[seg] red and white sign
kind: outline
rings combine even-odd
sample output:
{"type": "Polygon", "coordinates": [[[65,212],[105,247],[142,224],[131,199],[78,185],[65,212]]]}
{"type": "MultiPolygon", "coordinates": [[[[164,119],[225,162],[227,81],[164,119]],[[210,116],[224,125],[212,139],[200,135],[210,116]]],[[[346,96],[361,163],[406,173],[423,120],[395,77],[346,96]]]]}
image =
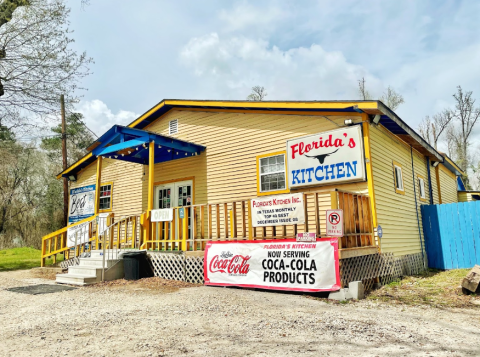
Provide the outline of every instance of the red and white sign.
{"type": "Polygon", "coordinates": [[[296,240],[298,242],[312,242],[316,241],[316,233],[305,232],[303,233],[297,233],[296,240]]]}
{"type": "Polygon", "coordinates": [[[366,181],[362,130],[360,125],[353,125],[353,126],[320,133],[290,140],[287,141],[287,160],[289,188],[353,181],[366,181]]]}
{"type": "Polygon", "coordinates": [[[314,242],[304,243],[298,242],[294,239],[280,240],[221,242],[208,242],[205,250],[204,269],[205,285],[222,286],[233,286],[279,290],[304,291],[314,292],[321,291],[334,291],[340,289],[340,284],[338,252],[338,240],[333,238],[319,239],[314,242]]]}
{"type": "Polygon", "coordinates": [[[305,217],[303,195],[302,193],[297,193],[295,194],[290,194],[264,197],[260,198],[252,199],[250,208],[252,211],[252,227],[300,224],[305,224],[305,217]]]}
{"type": "Polygon", "coordinates": [[[327,210],[326,213],[326,235],[329,236],[342,237],[344,233],[343,228],[343,210],[339,209],[335,209],[337,210],[327,210]]]}

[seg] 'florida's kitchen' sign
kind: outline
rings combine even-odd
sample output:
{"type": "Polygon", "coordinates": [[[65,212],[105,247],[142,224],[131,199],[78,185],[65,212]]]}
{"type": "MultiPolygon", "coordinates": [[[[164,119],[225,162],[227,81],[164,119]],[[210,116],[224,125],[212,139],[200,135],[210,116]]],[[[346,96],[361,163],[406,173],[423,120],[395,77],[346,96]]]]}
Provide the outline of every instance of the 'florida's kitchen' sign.
{"type": "Polygon", "coordinates": [[[289,172],[289,188],[296,187],[352,181],[360,181],[365,180],[365,170],[363,140],[361,126],[359,125],[352,126],[293,139],[287,141],[287,165],[289,172]]]}

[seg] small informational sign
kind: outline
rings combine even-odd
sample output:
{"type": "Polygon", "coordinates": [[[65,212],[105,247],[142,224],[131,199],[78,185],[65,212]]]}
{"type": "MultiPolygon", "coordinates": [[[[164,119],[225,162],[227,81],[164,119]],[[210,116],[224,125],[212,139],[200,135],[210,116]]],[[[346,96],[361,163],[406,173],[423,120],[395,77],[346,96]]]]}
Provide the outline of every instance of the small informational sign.
{"type": "Polygon", "coordinates": [[[339,209],[335,209],[337,210],[327,210],[326,213],[326,235],[329,236],[342,237],[344,233],[343,230],[343,210],[339,209]]]}
{"type": "Polygon", "coordinates": [[[338,240],[333,238],[315,240],[315,242],[301,243],[293,239],[284,240],[244,241],[233,242],[223,241],[208,242],[205,249],[204,270],[205,285],[222,286],[233,286],[279,290],[304,291],[314,292],[319,291],[334,291],[340,289],[340,284],[338,252],[338,240]]]}
{"type": "Polygon", "coordinates": [[[316,240],[316,233],[306,232],[302,233],[297,233],[296,240],[298,242],[315,242],[316,240]]]}
{"type": "Polygon", "coordinates": [[[169,208],[164,208],[166,209],[156,209],[151,211],[151,221],[154,222],[159,222],[172,221],[173,219],[173,209],[169,208]]]}
{"type": "Polygon", "coordinates": [[[70,190],[69,205],[69,224],[77,222],[94,215],[95,209],[95,185],[83,186],[85,187],[75,188],[70,190]]]}
{"type": "Polygon", "coordinates": [[[98,233],[99,235],[103,235],[108,227],[108,222],[107,222],[109,214],[110,213],[99,213],[97,217],[97,227],[98,233]]]}
{"type": "Polygon", "coordinates": [[[67,229],[67,247],[75,247],[75,244],[80,245],[78,244],[88,243],[89,241],[89,223],[91,222],[85,222],[74,226],[67,229]]]}
{"type": "Polygon", "coordinates": [[[303,193],[298,193],[294,194],[291,194],[252,199],[250,208],[252,212],[252,227],[273,226],[282,225],[301,224],[305,223],[305,217],[303,197],[303,193]]]}
{"type": "Polygon", "coordinates": [[[379,225],[378,225],[376,230],[377,232],[377,236],[380,238],[384,237],[383,236],[383,230],[381,226],[379,225]]]}
{"type": "Polygon", "coordinates": [[[289,171],[288,176],[290,188],[355,181],[366,181],[362,128],[359,124],[351,126],[307,136],[293,139],[287,141],[287,166],[289,171]]]}
{"type": "Polygon", "coordinates": [[[179,217],[180,219],[184,219],[185,215],[185,211],[183,207],[179,208],[179,217]]]}

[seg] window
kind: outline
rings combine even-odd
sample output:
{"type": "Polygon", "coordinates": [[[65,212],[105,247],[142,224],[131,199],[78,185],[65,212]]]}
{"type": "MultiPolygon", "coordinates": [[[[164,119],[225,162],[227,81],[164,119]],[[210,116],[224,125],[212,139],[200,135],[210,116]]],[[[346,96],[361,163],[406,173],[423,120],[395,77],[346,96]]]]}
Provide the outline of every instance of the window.
{"type": "Polygon", "coordinates": [[[169,123],[169,135],[172,135],[178,133],[178,119],[174,119],[176,120],[171,120],[169,123]]]}
{"type": "Polygon", "coordinates": [[[405,194],[403,179],[402,171],[402,167],[399,163],[395,162],[393,162],[395,189],[396,193],[403,194],[405,194]]]}
{"type": "Polygon", "coordinates": [[[420,200],[422,201],[426,201],[425,183],[425,179],[421,176],[418,176],[418,182],[419,192],[420,200]]]}
{"type": "Polygon", "coordinates": [[[100,203],[99,210],[102,211],[108,211],[112,209],[112,191],[113,183],[107,183],[100,186],[100,203]]]}
{"type": "Polygon", "coordinates": [[[276,193],[284,193],[289,192],[287,186],[287,182],[285,158],[285,152],[280,152],[278,153],[274,153],[257,156],[257,168],[258,172],[257,179],[257,194],[262,195],[276,193]]]}

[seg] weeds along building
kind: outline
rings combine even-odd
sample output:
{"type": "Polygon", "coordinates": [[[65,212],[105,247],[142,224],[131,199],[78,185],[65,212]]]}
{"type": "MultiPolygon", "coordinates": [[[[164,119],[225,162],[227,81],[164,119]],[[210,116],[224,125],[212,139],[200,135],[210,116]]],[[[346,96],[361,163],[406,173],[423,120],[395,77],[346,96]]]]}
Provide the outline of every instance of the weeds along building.
{"type": "MultiPolygon", "coordinates": [[[[91,221],[89,235],[90,247],[102,243],[97,238],[96,216],[108,217],[108,245],[128,246],[156,251],[182,250],[188,256],[199,256],[208,240],[278,239],[294,237],[297,232],[316,232],[318,238],[325,235],[325,210],[333,208],[343,208],[345,221],[345,235],[339,238],[341,259],[344,278],[373,278],[372,273],[360,277],[356,275],[362,265],[373,264],[367,257],[384,255],[401,262],[402,269],[409,271],[421,269],[425,257],[420,205],[457,202],[457,176],[463,174],[455,163],[435,150],[381,101],[340,101],[272,102],[186,100],[163,100],[126,127],[116,125],[91,145],[87,155],[56,177],[68,177],[71,193],[90,192],[90,212],[85,211],[86,202],[78,202],[78,197],[70,197],[70,218],[73,225],[91,221]],[[260,197],[276,196],[295,193],[303,193],[306,222],[300,225],[275,223],[270,226],[253,227],[249,200],[260,197]],[[151,209],[173,208],[173,220],[169,222],[152,222],[151,209]],[[178,220],[178,207],[186,207],[186,219],[178,220]]],[[[43,259],[69,250],[65,228],[43,238],[43,259]]]]}

